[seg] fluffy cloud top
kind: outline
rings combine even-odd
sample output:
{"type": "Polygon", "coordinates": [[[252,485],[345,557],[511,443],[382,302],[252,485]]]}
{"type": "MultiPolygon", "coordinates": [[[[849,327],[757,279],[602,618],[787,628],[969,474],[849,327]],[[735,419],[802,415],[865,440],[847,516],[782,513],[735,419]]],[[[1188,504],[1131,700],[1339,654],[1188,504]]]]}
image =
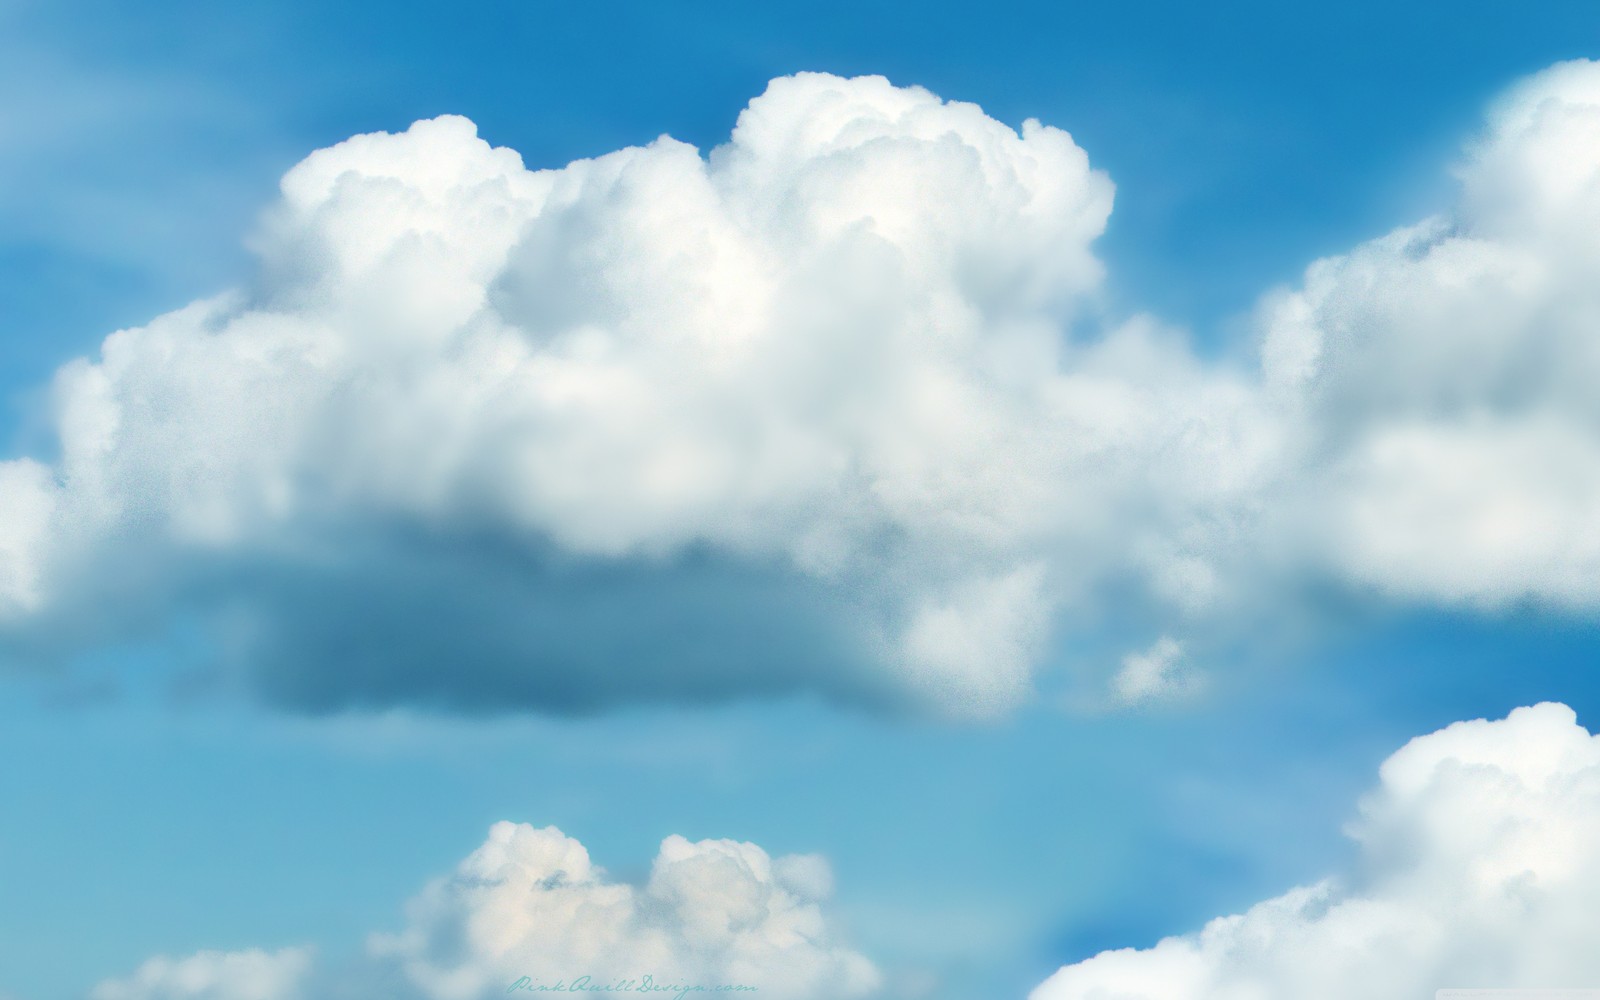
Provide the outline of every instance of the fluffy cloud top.
{"type": "Polygon", "coordinates": [[[583,710],[631,699],[699,699],[802,689],[875,702],[911,699],[963,714],[994,714],[1025,699],[1051,633],[1134,605],[1180,634],[1315,578],[1416,600],[1497,604],[1527,599],[1588,609],[1600,598],[1595,322],[1600,318],[1600,66],[1573,62],[1534,77],[1504,98],[1463,166],[1455,210],[1313,265],[1302,286],[1264,302],[1259,374],[1197,359],[1180,337],[1147,319],[1107,325],[1094,306],[1101,269],[1089,250],[1110,213],[1111,185],[1064,132],[1029,121],[1019,131],[919,89],[809,73],[774,81],[709,158],[672,139],[535,172],[452,116],[323,149],[293,169],[258,241],[262,265],[251,286],[110,336],[99,357],[62,368],[55,391],[59,456],[0,464],[0,643],[34,658],[176,622],[205,625],[214,648],[274,700],[310,709],[392,703],[583,710]]]}
{"type": "Polygon", "coordinates": [[[1196,935],[1165,939],[1151,949],[1110,951],[1059,971],[1031,994],[1032,1000],[1331,1000],[1355,996],[1384,1000],[1427,996],[1439,988],[1561,988],[1592,985],[1600,976],[1600,958],[1591,945],[1598,928],[1594,901],[1600,894],[1600,859],[1592,848],[1600,837],[1600,739],[1576,723],[1574,712],[1560,704],[1518,709],[1504,720],[1463,722],[1412,741],[1381,765],[1379,786],[1365,799],[1351,832],[1361,849],[1361,864],[1348,876],[1293,890],[1238,915],[1215,919],[1196,935]]]}
{"type": "Polygon", "coordinates": [[[373,937],[373,954],[399,964],[405,975],[429,1000],[462,1000],[501,993],[520,977],[549,985],[587,975],[600,984],[651,976],[656,983],[756,985],[762,995],[795,1000],[823,996],[857,997],[876,991],[880,975],[865,958],[832,942],[819,905],[832,891],[827,863],[814,855],[771,858],[756,845],[725,840],[693,843],[674,835],[663,842],[647,882],[641,888],[614,882],[592,865],[584,846],[555,829],[500,823],[491,829],[489,839],[448,877],[433,884],[409,905],[410,926],[399,934],[373,937]]]}
{"type": "Polygon", "coordinates": [[[373,989],[423,1000],[473,1000],[501,995],[525,976],[529,990],[587,978],[596,988],[632,982],[623,992],[644,993],[644,976],[659,986],[750,986],[774,1000],[863,997],[878,992],[882,976],[866,958],[835,941],[821,907],[833,890],[828,862],[813,854],[773,858],[755,844],[723,840],[690,841],[674,835],[663,842],[644,886],[614,881],[592,863],[584,845],[554,829],[502,822],[491,828],[488,839],[449,875],[432,883],[407,906],[408,924],[398,933],[372,935],[365,961],[344,980],[332,970],[313,969],[309,950],[205,952],[180,960],[153,958],[127,979],[105,981],[94,989],[90,1000],[299,1000],[303,997],[371,995],[373,989]]]}

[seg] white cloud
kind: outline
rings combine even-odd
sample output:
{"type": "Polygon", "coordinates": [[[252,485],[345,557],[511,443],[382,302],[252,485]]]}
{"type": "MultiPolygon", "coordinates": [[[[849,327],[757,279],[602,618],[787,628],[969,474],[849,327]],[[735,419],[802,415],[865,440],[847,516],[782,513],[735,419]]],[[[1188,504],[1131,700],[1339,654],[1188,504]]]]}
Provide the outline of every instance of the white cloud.
{"type": "Polygon", "coordinates": [[[1187,664],[1182,645],[1170,637],[1163,637],[1146,651],[1130,654],[1123,659],[1121,667],[1111,680],[1111,693],[1116,702],[1129,706],[1150,702],[1178,699],[1194,694],[1199,688],[1201,677],[1187,664]]]}
{"type": "Polygon", "coordinates": [[[427,1000],[470,1000],[503,995],[524,976],[532,988],[587,978],[597,986],[632,980],[625,992],[645,994],[644,976],[657,985],[750,985],[774,1000],[876,995],[883,979],[870,961],[837,940],[822,907],[834,889],[831,868],[819,855],[770,856],[757,845],[729,840],[690,841],[675,835],[664,840],[644,885],[613,880],[591,861],[585,846],[556,829],[504,822],[493,825],[485,843],[409,902],[402,931],[372,934],[364,960],[345,970],[313,969],[310,949],[200,953],[184,959],[154,958],[125,979],[106,980],[93,990],[91,1000],[282,1000],[338,995],[367,996],[373,990],[427,1000]]]}
{"type": "Polygon", "coordinates": [[[1595,331],[1600,313],[1600,63],[1559,64],[1512,89],[1492,110],[1488,128],[1461,166],[1462,198],[1453,211],[1313,265],[1302,289],[1268,303],[1263,361],[1268,385],[1298,418],[1304,469],[1291,504],[1306,521],[1297,544],[1347,578],[1410,599],[1496,604],[1526,599],[1590,609],[1600,600],[1600,511],[1592,501],[1600,484],[1600,399],[1593,391],[1600,369],[1595,331]]]}
{"type": "Polygon", "coordinates": [[[272,699],[306,708],[415,703],[462,708],[591,709],[630,699],[699,699],[800,690],[877,703],[911,700],[963,715],[994,715],[1027,699],[1053,633],[1129,624],[1182,636],[1290,597],[1306,579],[1376,590],[1402,600],[1497,605],[1526,600],[1589,610],[1600,600],[1600,417],[1594,325],[1600,321],[1600,65],[1557,66],[1509,92],[1461,167],[1462,197],[1454,210],[1311,266],[1302,285],[1264,300],[1259,374],[1196,358],[1181,335],[1144,316],[1114,324],[1099,313],[1100,266],[1089,249],[1110,213],[1112,186],[1064,132],[1029,121],[1019,131],[919,89],[811,73],[775,80],[709,157],[671,139],[537,172],[451,116],[321,149],[291,171],[258,241],[261,269],[247,287],[112,335],[97,358],[66,365],[55,382],[58,461],[0,463],[0,611],[29,649],[59,647],[173,619],[209,622],[215,646],[272,699]]]}
{"type": "Polygon", "coordinates": [[[1109,951],[1059,971],[1031,994],[1032,1000],[1318,1000],[1358,996],[1378,1000],[1427,996],[1440,987],[1589,987],[1600,977],[1600,958],[1591,946],[1595,931],[1593,901],[1600,892],[1600,859],[1592,849],[1600,834],[1600,739],[1579,726],[1570,708],[1549,703],[1517,710],[1504,720],[1463,722],[1412,741],[1381,765],[1379,786],[1361,803],[1360,818],[1349,830],[1360,847],[1360,863],[1347,876],[1300,888],[1209,924],[1197,934],[1166,939],[1150,949],[1109,951]]]}
{"type": "Polygon", "coordinates": [[[1337,537],[1349,544],[1338,552],[1340,565],[1354,577],[1403,594],[1495,604],[1529,595],[1576,607],[1592,607],[1600,596],[1600,523],[1594,499],[1600,496],[1600,444],[1581,423],[1550,415],[1504,419],[1477,415],[1460,421],[1388,426],[1376,429],[1350,453],[1339,480],[1345,492],[1336,520],[1337,537]]]}
{"type": "MultiPolygon", "coordinates": [[[[445,595],[429,545],[468,551],[483,540],[541,566],[661,567],[701,558],[769,569],[831,608],[820,615],[868,670],[803,668],[794,679],[760,657],[782,643],[758,642],[713,669],[665,648],[657,665],[538,667],[552,652],[517,630],[530,613],[561,621],[567,586],[545,586],[502,620],[462,622],[454,639],[482,643],[495,678],[592,686],[593,699],[808,686],[894,690],[959,713],[991,714],[1024,699],[1055,607],[1108,573],[1159,574],[1190,545],[1166,531],[1231,496],[1252,475],[1247,386],[1195,363],[1171,335],[1141,321],[1083,347],[1062,340],[1062,326],[1089,309],[1102,270],[1088,249],[1110,213],[1111,185],[1064,132],[1028,121],[1018,133],[968,106],[874,79],[805,74],[774,81],[709,159],[671,138],[549,171],[526,171],[516,153],[484,144],[466,119],[447,117],[319,150],[290,172],[259,242],[262,269],[253,286],[112,335],[98,357],[63,367],[55,391],[61,457],[47,477],[34,465],[7,466],[6,518],[24,526],[0,550],[7,603],[21,616],[79,603],[96,609],[181,601],[184,587],[222,603],[254,575],[324,585],[350,564],[369,574],[328,597],[378,604],[381,589],[421,581],[370,614],[381,624],[281,658],[352,678],[343,701],[404,700],[381,674],[331,660],[429,617],[412,609],[459,600],[481,620],[505,583],[481,568],[463,570],[445,595]],[[1143,511],[1152,541],[1131,556],[1106,530],[1130,504],[1143,511]]],[[[237,636],[310,642],[319,630],[273,620],[272,598],[246,593],[229,603],[237,636]]],[[[670,580],[608,615],[651,624],[661,597],[693,591],[670,580]]],[[[686,628],[658,628],[700,653],[726,630],[715,614],[686,628]]]]}
{"type": "Polygon", "coordinates": [[[90,993],[90,1000],[299,1000],[307,996],[306,987],[312,964],[312,955],[308,948],[285,948],[274,953],[255,949],[233,952],[205,951],[180,959],[159,956],[148,960],[128,978],[102,981],[90,993]]]}
{"type": "Polygon", "coordinates": [[[0,463],[0,497],[4,497],[6,517],[0,520],[0,614],[13,609],[29,610],[41,600],[39,555],[47,544],[54,494],[50,471],[39,463],[26,459],[0,463]]]}

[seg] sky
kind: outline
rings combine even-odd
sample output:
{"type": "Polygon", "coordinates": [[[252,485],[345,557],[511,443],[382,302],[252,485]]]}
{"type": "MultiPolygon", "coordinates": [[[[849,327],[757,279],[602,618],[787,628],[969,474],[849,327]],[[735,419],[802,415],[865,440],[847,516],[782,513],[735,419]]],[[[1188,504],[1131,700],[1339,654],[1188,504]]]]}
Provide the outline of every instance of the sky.
{"type": "Polygon", "coordinates": [[[1592,983],[1600,793],[1594,620],[1600,608],[1600,413],[1591,402],[1600,243],[1600,27],[1583,5],[1284,5],[618,4],[41,4],[0,1],[0,875],[0,998],[14,1000],[497,996],[521,976],[747,982],[773,997],[1219,998],[1592,983]]]}

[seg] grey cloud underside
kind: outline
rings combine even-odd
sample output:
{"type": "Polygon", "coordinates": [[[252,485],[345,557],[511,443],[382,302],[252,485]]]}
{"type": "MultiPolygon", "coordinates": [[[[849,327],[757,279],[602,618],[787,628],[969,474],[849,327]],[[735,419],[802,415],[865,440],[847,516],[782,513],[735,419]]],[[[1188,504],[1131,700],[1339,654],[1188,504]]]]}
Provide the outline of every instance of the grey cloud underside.
{"type": "Polygon", "coordinates": [[[767,569],[701,552],[663,561],[574,559],[546,550],[534,555],[515,545],[434,540],[385,550],[382,561],[311,570],[295,566],[252,567],[253,580],[237,588],[234,616],[251,682],[267,700],[286,707],[315,711],[408,704],[476,713],[534,709],[581,714],[624,703],[713,701],[809,691],[838,702],[884,709],[903,703],[905,697],[874,672],[858,610],[847,597],[780,569],[767,569]]]}
{"type": "Polygon", "coordinates": [[[595,559],[490,534],[469,537],[367,523],[347,526],[317,548],[337,555],[310,561],[271,551],[158,565],[165,554],[123,554],[120,571],[55,606],[28,631],[0,641],[0,655],[15,664],[52,664],[68,670],[87,647],[167,643],[175,609],[204,651],[185,660],[168,682],[182,688],[243,687],[273,706],[313,713],[404,705],[444,711],[491,714],[529,710],[581,715],[617,705],[664,702],[709,703],[742,698],[808,693],[842,705],[887,712],[913,709],[903,689],[886,681],[869,653],[875,639],[860,596],[807,579],[782,566],[764,566],[702,550],[661,558],[595,559]]]}
{"type": "Polygon", "coordinates": [[[666,838],[642,885],[617,881],[592,862],[582,844],[557,830],[501,821],[490,828],[488,839],[449,874],[428,883],[407,905],[400,930],[370,934],[364,954],[342,967],[321,963],[311,947],[226,952],[206,951],[180,958],[156,956],[123,977],[105,980],[92,989],[89,1000],[334,1000],[380,994],[408,1000],[476,1000],[507,995],[510,983],[551,986],[586,974],[597,987],[648,974],[655,983],[741,984],[779,1000],[881,996],[885,978],[868,959],[841,941],[827,911],[832,889],[831,867],[820,855],[770,856],[757,845],[727,840],[688,841],[678,835],[666,838]]]}

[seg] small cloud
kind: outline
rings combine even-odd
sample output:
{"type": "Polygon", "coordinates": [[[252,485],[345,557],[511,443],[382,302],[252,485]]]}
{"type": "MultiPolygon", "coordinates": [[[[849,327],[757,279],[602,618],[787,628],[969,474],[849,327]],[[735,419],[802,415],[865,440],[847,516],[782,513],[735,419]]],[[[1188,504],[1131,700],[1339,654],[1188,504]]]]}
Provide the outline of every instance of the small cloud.
{"type": "Polygon", "coordinates": [[[1145,652],[1130,654],[1123,659],[1121,668],[1110,682],[1112,696],[1119,705],[1132,706],[1161,701],[1179,700],[1194,695],[1202,685],[1202,676],[1188,664],[1181,644],[1170,637],[1164,636],[1145,652]]]}
{"type": "Polygon", "coordinates": [[[286,948],[275,952],[254,949],[230,952],[202,951],[184,958],[154,957],[145,962],[129,977],[102,981],[90,992],[90,1000],[299,1000],[306,996],[305,986],[312,967],[312,952],[306,948],[286,948]]]}

